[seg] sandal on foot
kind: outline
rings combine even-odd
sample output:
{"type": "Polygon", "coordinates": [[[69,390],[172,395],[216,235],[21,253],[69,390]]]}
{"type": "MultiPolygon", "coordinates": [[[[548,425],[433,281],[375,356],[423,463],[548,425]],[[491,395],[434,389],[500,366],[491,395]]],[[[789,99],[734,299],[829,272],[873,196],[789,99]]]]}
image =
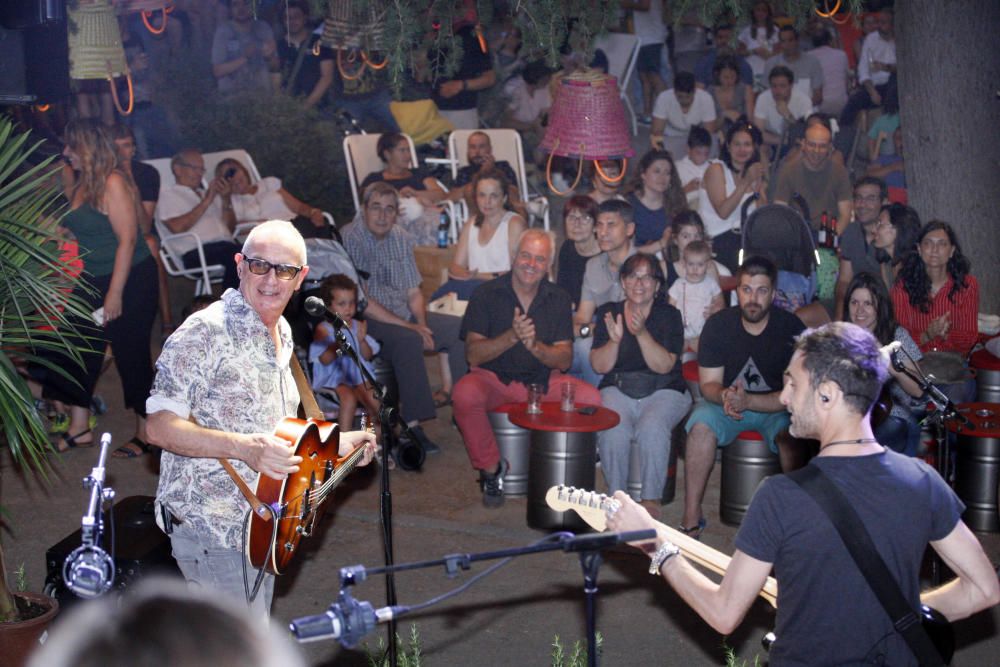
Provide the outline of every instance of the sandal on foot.
{"type": "Polygon", "coordinates": [[[445,407],[451,404],[451,397],[450,393],[442,389],[434,392],[433,394],[435,407],[440,408],[445,407]]]}
{"type": "Polygon", "coordinates": [[[682,525],[678,526],[678,531],[696,540],[700,540],[701,535],[707,525],[707,520],[703,517],[701,517],[695,526],[687,527],[682,525]]]}
{"type": "Polygon", "coordinates": [[[77,448],[88,448],[93,446],[93,441],[87,442],[78,442],[78,439],[92,432],[89,428],[71,437],[66,433],[60,433],[57,442],[57,450],[61,453],[77,448]],[[66,446],[59,446],[62,442],[66,446]]]}
{"type": "MultiPolygon", "coordinates": [[[[69,415],[59,413],[51,421],[49,429],[49,435],[58,435],[68,433],[70,423],[70,419],[69,415]]],[[[98,418],[92,414],[88,418],[88,432],[97,427],[98,418]]]]}
{"type": "Polygon", "coordinates": [[[124,445],[113,452],[112,456],[116,458],[138,458],[150,452],[151,446],[137,437],[133,437],[124,445]]]}

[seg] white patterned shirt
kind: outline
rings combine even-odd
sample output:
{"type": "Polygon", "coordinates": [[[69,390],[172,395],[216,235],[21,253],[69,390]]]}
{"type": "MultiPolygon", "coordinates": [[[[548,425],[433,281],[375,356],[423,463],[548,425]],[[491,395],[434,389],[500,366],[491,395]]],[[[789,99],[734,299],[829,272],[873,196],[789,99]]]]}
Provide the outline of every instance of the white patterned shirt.
{"type": "MultiPolygon", "coordinates": [[[[148,414],[167,410],[184,419],[191,418],[205,428],[238,433],[271,433],[282,417],[295,415],[299,402],[299,394],[289,366],[293,345],[290,326],[282,317],[278,325],[282,348],[280,356],[276,355],[274,343],[262,320],[237,290],[228,289],[219,302],[191,315],[166,342],[156,364],[157,374],[146,406],[148,414]]],[[[163,450],[156,504],[165,503],[170,512],[188,528],[223,548],[242,549],[242,524],[249,505],[232,480],[216,459],[187,457],[163,450]]],[[[258,474],[242,461],[230,460],[241,476],[253,489],[258,474]]],[[[157,521],[162,521],[162,512],[156,511],[157,521]]]]}

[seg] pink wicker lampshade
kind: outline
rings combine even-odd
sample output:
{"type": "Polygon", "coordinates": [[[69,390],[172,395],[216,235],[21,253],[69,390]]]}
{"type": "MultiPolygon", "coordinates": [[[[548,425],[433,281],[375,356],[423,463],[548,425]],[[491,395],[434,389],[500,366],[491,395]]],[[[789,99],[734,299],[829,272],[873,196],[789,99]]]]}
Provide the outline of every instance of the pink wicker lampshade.
{"type": "Polygon", "coordinates": [[[589,160],[619,159],[634,156],[626,121],[624,107],[620,97],[616,78],[593,70],[571,74],[563,79],[550,109],[548,126],[540,146],[542,150],[558,156],[589,160]]]}

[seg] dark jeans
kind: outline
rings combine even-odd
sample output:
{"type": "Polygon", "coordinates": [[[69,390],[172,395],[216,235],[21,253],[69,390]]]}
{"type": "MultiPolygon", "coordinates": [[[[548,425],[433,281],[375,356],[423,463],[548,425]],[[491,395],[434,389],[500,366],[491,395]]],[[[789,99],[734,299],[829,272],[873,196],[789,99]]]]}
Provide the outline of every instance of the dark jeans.
{"type": "MultiPolygon", "coordinates": [[[[850,96],[847,103],[841,113],[840,122],[840,126],[850,126],[854,124],[858,113],[863,110],[877,107],[866,88],[862,85],[855,93],[850,96]]],[[[874,86],[880,97],[884,97],[889,84],[874,86]]]]}
{"type": "Polygon", "coordinates": [[[904,419],[899,417],[889,416],[875,429],[874,434],[880,444],[897,452],[910,456],[916,456],[919,447],[920,427],[915,419],[904,419]]]}
{"type": "Polygon", "coordinates": [[[423,355],[423,344],[421,336],[416,332],[401,326],[381,322],[368,318],[368,333],[382,345],[379,355],[391,365],[395,374],[399,390],[400,413],[405,421],[410,422],[414,420],[422,421],[432,419],[437,416],[423,355]]]}

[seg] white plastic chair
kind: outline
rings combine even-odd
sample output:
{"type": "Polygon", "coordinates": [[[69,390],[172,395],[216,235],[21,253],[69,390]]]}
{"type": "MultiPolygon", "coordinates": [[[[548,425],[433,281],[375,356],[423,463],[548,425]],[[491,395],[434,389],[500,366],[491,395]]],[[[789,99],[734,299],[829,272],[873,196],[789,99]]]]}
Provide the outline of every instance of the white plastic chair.
{"type": "Polygon", "coordinates": [[[468,137],[475,132],[485,133],[490,138],[493,156],[497,162],[506,161],[512,168],[517,178],[517,186],[522,197],[528,205],[529,215],[532,219],[540,218],[546,231],[550,230],[550,224],[548,200],[542,195],[533,194],[529,191],[522,141],[519,133],[512,129],[481,129],[479,130],[456,130],[451,133],[448,142],[448,153],[451,157],[450,164],[453,178],[457,177],[460,168],[469,165],[468,152],[468,137]]]}
{"type": "Polygon", "coordinates": [[[596,49],[601,49],[607,56],[609,63],[609,75],[616,77],[622,101],[629,115],[632,133],[634,137],[637,133],[637,119],[628,93],[630,81],[635,68],[640,47],[640,40],[637,35],[625,33],[608,33],[597,38],[594,45],[596,49]]]}
{"type": "Polygon", "coordinates": [[[159,253],[165,269],[170,276],[186,278],[195,281],[195,296],[212,294],[212,285],[222,282],[225,270],[222,264],[207,264],[202,243],[195,233],[187,232],[172,234],[161,220],[156,219],[154,223],[160,238],[160,249],[159,253]],[[186,267],[182,259],[184,252],[176,245],[192,239],[196,244],[199,260],[198,266],[190,268],[186,267]]]}
{"type": "MultiPolygon", "coordinates": [[[[343,148],[351,190],[356,213],[361,213],[362,192],[360,187],[368,175],[383,170],[384,164],[377,153],[377,143],[382,134],[351,134],[344,137],[343,148]]],[[[450,222],[449,232],[452,239],[457,240],[462,221],[460,210],[450,200],[442,200],[439,205],[444,206],[450,222]]],[[[410,148],[410,168],[415,169],[420,166],[412,138],[404,134],[410,148]]],[[[447,191],[446,187],[439,183],[442,189],[447,191]]]]}

